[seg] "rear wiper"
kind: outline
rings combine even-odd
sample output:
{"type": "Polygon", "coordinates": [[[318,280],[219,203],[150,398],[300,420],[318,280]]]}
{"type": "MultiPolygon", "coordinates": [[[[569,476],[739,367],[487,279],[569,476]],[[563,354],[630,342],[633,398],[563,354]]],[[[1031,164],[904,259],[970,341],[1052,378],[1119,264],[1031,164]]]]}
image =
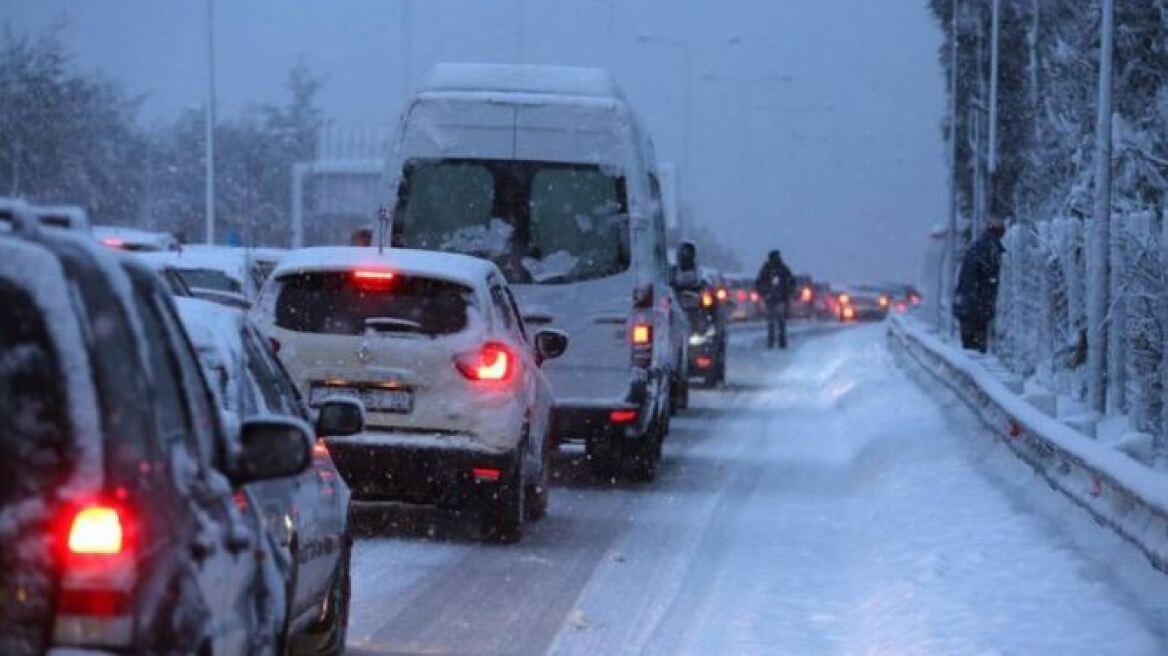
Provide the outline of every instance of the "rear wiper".
{"type": "Polygon", "coordinates": [[[365,319],[364,324],[366,329],[378,332],[422,332],[422,327],[420,323],[406,319],[395,318],[391,317],[370,317],[365,319]]]}

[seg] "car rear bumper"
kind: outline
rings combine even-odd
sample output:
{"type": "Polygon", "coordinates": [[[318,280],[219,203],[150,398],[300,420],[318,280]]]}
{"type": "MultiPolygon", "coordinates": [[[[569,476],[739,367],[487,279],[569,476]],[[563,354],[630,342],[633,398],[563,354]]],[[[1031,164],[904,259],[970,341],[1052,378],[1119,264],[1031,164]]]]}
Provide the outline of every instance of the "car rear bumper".
{"type": "Polygon", "coordinates": [[[350,488],[353,506],[368,508],[383,504],[407,504],[432,505],[447,508],[464,508],[493,497],[499,486],[513,471],[518,457],[515,449],[499,450],[481,445],[468,436],[458,435],[371,433],[345,438],[329,438],[328,446],[335,465],[350,488]]]}
{"type": "Polygon", "coordinates": [[[551,432],[556,443],[573,442],[589,442],[600,439],[639,438],[647,433],[666,398],[667,391],[663,390],[661,384],[665,377],[662,373],[633,378],[624,400],[558,400],[550,414],[551,432]],[[636,412],[635,420],[620,420],[619,413],[636,412]]]}

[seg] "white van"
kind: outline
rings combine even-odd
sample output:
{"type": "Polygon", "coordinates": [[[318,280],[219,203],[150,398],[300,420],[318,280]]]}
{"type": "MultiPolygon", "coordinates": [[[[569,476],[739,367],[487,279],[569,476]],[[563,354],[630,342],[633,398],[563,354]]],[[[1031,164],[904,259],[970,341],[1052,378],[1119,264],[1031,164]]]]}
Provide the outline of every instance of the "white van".
{"type": "Polygon", "coordinates": [[[686,393],[684,313],[676,306],[669,283],[665,226],[652,142],[609,73],[598,69],[513,65],[439,64],[404,108],[389,167],[389,193],[396,193],[392,215],[392,245],[472,254],[495,262],[508,278],[529,325],[566,330],[573,344],[561,359],[546,365],[555,396],[554,433],[557,441],[584,441],[592,462],[607,474],[617,469],[642,479],[652,479],[673,406],[683,404],[686,393]]]}

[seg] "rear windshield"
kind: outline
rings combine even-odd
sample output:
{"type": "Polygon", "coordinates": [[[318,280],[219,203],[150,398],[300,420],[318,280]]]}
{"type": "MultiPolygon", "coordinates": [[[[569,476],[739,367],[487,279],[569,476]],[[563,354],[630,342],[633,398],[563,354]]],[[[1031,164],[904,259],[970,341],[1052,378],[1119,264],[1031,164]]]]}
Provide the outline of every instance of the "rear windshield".
{"type": "Polygon", "coordinates": [[[373,333],[417,333],[432,336],[459,333],[467,327],[469,308],[473,306],[473,292],[470,288],[447,281],[423,277],[395,276],[391,279],[363,279],[355,272],[310,272],[280,277],[275,309],[275,322],[279,327],[297,332],[354,335],[373,333]]]}
{"type": "Polygon", "coordinates": [[[179,274],[189,288],[202,289],[235,293],[242,293],[242,287],[239,282],[221,271],[210,269],[178,269],[179,274]]]}
{"type": "Polygon", "coordinates": [[[458,252],[495,261],[512,283],[556,284],[606,277],[626,271],[630,262],[627,196],[624,178],[597,165],[505,160],[448,159],[412,161],[405,166],[394,223],[394,244],[406,247],[458,252]]]}

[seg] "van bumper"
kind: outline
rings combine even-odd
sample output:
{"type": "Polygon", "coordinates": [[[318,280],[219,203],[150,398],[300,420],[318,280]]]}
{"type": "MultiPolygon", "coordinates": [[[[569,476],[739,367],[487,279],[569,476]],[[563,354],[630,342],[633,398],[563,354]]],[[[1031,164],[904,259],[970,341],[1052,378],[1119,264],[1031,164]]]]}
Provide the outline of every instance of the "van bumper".
{"type": "Polygon", "coordinates": [[[663,403],[668,399],[668,387],[662,384],[667,378],[661,370],[651,373],[644,369],[635,369],[626,394],[622,400],[578,400],[574,399],[558,400],[550,412],[551,433],[556,444],[572,442],[591,442],[597,440],[629,439],[634,440],[642,437],[648,433],[656,417],[660,415],[663,403]],[[635,419],[628,420],[628,413],[635,413],[635,419]]]}

